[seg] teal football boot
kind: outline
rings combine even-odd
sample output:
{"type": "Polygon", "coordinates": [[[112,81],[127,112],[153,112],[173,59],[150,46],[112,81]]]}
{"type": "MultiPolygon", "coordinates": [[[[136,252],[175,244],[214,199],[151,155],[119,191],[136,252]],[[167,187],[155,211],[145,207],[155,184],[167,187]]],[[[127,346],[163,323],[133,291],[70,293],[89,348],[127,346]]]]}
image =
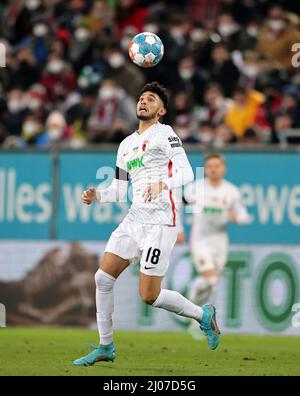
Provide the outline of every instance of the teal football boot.
{"type": "Polygon", "coordinates": [[[216,318],[216,308],[211,304],[207,304],[202,306],[203,313],[203,317],[202,318],[199,322],[200,326],[200,328],[204,333],[207,339],[209,347],[211,350],[215,350],[218,346],[220,342],[220,331],[217,325],[216,318]]]}
{"type": "Polygon", "coordinates": [[[74,361],[73,360],[73,365],[78,366],[91,366],[95,364],[97,362],[103,361],[108,362],[112,362],[116,359],[116,355],[114,343],[113,342],[107,345],[100,345],[102,344],[95,346],[91,345],[92,350],[89,354],[74,361]]]}

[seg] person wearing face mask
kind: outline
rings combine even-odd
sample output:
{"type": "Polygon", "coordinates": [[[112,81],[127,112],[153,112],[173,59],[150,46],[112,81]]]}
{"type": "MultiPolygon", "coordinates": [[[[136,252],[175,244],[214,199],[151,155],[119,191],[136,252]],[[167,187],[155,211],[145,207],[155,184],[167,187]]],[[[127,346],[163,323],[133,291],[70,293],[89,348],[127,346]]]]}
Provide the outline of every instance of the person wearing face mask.
{"type": "Polygon", "coordinates": [[[11,0],[11,10],[8,9],[11,14],[15,18],[13,27],[8,22],[8,28],[12,28],[11,34],[14,42],[20,42],[24,37],[29,36],[32,32],[32,27],[39,18],[43,18],[45,11],[42,0],[24,0],[18,2],[14,1],[13,3],[11,0]]]}
{"type": "Polygon", "coordinates": [[[37,119],[44,120],[45,118],[45,90],[42,85],[36,84],[34,84],[26,94],[26,107],[30,113],[34,115],[37,119]]]}
{"type": "Polygon", "coordinates": [[[62,143],[63,141],[67,141],[68,135],[67,126],[66,121],[64,116],[61,112],[57,111],[52,111],[49,115],[46,121],[46,129],[45,129],[43,141],[37,142],[40,144],[49,144],[47,145],[62,143]]]}
{"type": "Polygon", "coordinates": [[[255,50],[259,37],[261,29],[261,23],[260,19],[254,18],[256,19],[250,20],[248,24],[242,27],[239,38],[239,49],[244,51],[245,50],[255,50]]]}
{"type": "Polygon", "coordinates": [[[133,27],[138,31],[136,32],[141,32],[143,27],[145,23],[145,20],[149,13],[149,8],[138,4],[140,3],[135,0],[119,0],[117,4],[116,12],[117,26],[117,37],[120,38],[123,36],[124,30],[128,27],[133,27]]]}
{"type": "Polygon", "coordinates": [[[87,141],[87,136],[88,122],[90,117],[97,98],[98,88],[91,86],[81,90],[80,100],[69,108],[66,112],[66,121],[68,126],[70,126],[72,137],[72,142],[76,141],[78,143],[85,144],[87,141]]]}
{"type": "Polygon", "coordinates": [[[177,72],[178,73],[172,85],[172,87],[175,93],[187,91],[195,103],[201,104],[204,98],[202,97],[205,83],[203,78],[196,66],[194,58],[191,56],[186,56],[181,59],[178,65],[177,72]]]}
{"type": "Polygon", "coordinates": [[[259,74],[259,55],[254,51],[249,51],[249,50],[244,52],[243,57],[243,61],[242,74],[240,80],[240,85],[246,86],[249,90],[255,88],[256,82],[256,80],[259,74]]]}
{"type": "Polygon", "coordinates": [[[205,88],[204,95],[204,105],[196,109],[195,114],[195,118],[201,122],[201,123],[205,122],[209,122],[215,125],[219,124],[224,118],[232,102],[229,98],[225,98],[221,88],[216,84],[210,84],[205,88]]]}
{"type": "Polygon", "coordinates": [[[22,133],[21,135],[23,139],[26,143],[28,145],[36,145],[38,137],[42,134],[43,128],[42,124],[41,123],[34,115],[30,114],[28,114],[24,120],[22,127],[22,133]]]}
{"type": "Polygon", "coordinates": [[[42,77],[39,82],[46,90],[46,102],[57,104],[61,103],[67,97],[68,93],[74,91],[77,86],[77,80],[71,64],[65,63],[67,62],[56,54],[50,54],[48,58],[48,62],[46,66],[45,71],[42,77]]]}
{"type": "Polygon", "coordinates": [[[284,10],[279,6],[277,5],[270,8],[264,27],[259,38],[256,50],[259,54],[263,55],[267,53],[270,58],[275,62],[277,62],[280,66],[291,74],[295,74],[297,72],[297,68],[293,67],[291,59],[292,55],[291,49],[294,43],[300,43],[300,30],[289,25],[285,15],[284,10]]]}
{"type": "Polygon", "coordinates": [[[211,83],[217,83],[221,88],[224,93],[225,97],[231,97],[232,92],[238,81],[240,74],[239,70],[233,62],[231,58],[230,52],[226,46],[222,43],[221,43],[214,46],[211,55],[211,62],[210,66],[207,70],[209,74],[209,79],[211,83]]]}
{"type": "Polygon", "coordinates": [[[212,123],[208,121],[201,124],[200,125],[198,131],[198,135],[197,137],[199,141],[199,143],[208,149],[212,147],[214,143],[215,139],[215,129],[212,123]]]}
{"type": "Polygon", "coordinates": [[[109,68],[109,76],[114,80],[134,99],[136,98],[141,89],[145,82],[145,77],[141,70],[134,65],[125,58],[125,56],[120,49],[118,45],[116,45],[107,51],[106,56],[109,68]],[[127,83],[130,81],[130,84],[127,83]]]}
{"type": "Polygon", "coordinates": [[[122,120],[123,126],[126,131],[135,127],[136,125],[135,102],[113,79],[108,78],[103,80],[100,87],[98,95],[98,99],[92,111],[92,115],[89,121],[91,128],[89,128],[89,138],[91,142],[102,142],[106,141],[109,142],[113,140],[113,137],[116,131],[115,126],[118,120],[122,120]]]}
{"type": "Polygon", "coordinates": [[[46,60],[48,56],[50,43],[49,34],[50,34],[48,26],[46,21],[42,20],[36,22],[33,26],[31,38],[30,40],[32,48],[33,48],[33,52],[37,61],[39,64],[43,64],[46,60]]]}
{"type": "Polygon", "coordinates": [[[6,106],[6,110],[1,111],[0,120],[4,126],[7,134],[19,136],[22,130],[22,125],[25,117],[27,113],[25,106],[24,97],[24,93],[20,88],[15,88],[10,91],[7,96],[6,106]]]}
{"type": "Polygon", "coordinates": [[[220,36],[221,36],[222,42],[226,44],[227,48],[231,51],[235,50],[239,48],[240,27],[239,25],[234,19],[232,15],[227,13],[224,13],[219,16],[218,21],[218,25],[217,29],[220,36]]]}
{"type": "Polygon", "coordinates": [[[182,46],[186,45],[188,41],[189,23],[187,19],[183,16],[179,15],[174,15],[174,16],[171,20],[170,31],[170,35],[174,41],[178,46],[182,46]]]}
{"type": "Polygon", "coordinates": [[[69,52],[70,59],[73,65],[76,72],[79,72],[82,68],[84,66],[92,62],[92,53],[94,42],[94,36],[89,23],[88,20],[83,19],[79,24],[75,30],[73,40],[70,47],[69,52]]]}

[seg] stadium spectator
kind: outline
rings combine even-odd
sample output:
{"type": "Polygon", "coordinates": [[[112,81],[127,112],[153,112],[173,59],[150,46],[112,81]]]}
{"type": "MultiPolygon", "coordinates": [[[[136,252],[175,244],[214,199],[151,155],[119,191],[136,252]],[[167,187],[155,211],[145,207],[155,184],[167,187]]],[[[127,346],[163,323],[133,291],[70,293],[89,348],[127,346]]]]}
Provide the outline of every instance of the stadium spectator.
{"type": "Polygon", "coordinates": [[[255,120],[256,115],[259,107],[265,100],[264,95],[256,91],[247,91],[244,87],[240,87],[235,90],[233,96],[233,102],[228,111],[225,118],[225,121],[228,127],[233,131],[236,136],[238,140],[242,140],[245,130],[254,126],[255,120]]]}
{"type": "Polygon", "coordinates": [[[248,50],[243,53],[243,62],[242,73],[239,82],[239,84],[247,88],[248,89],[255,89],[257,78],[260,72],[260,70],[259,55],[254,51],[253,51],[248,50]]]}
{"type": "Polygon", "coordinates": [[[92,63],[94,39],[94,35],[91,29],[91,25],[87,18],[82,18],[78,24],[75,30],[74,34],[73,39],[70,46],[69,53],[70,60],[74,68],[77,73],[85,66],[92,63]]]}
{"type": "Polygon", "coordinates": [[[61,112],[57,111],[52,111],[49,115],[46,121],[46,127],[43,133],[43,144],[48,145],[62,143],[68,143],[71,137],[70,132],[70,128],[67,127],[67,124],[64,116],[61,112]]]}
{"type": "Polygon", "coordinates": [[[7,98],[7,106],[2,109],[1,119],[2,123],[7,135],[13,135],[20,136],[22,128],[23,121],[27,113],[25,100],[24,91],[19,88],[15,88],[8,93],[7,98]]]}
{"type": "Polygon", "coordinates": [[[46,89],[41,85],[39,84],[34,84],[34,85],[30,87],[26,94],[25,100],[26,106],[29,112],[30,112],[36,117],[42,121],[44,121],[46,117],[47,110],[45,104],[46,89]]]}
{"type": "Polygon", "coordinates": [[[247,128],[245,132],[242,140],[242,144],[250,148],[255,147],[260,141],[259,137],[255,130],[252,128],[247,128]]]}
{"type": "Polygon", "coordinates": [[[173,109],[170,110],[169,115],[167,114],[169,120],[174,127],[175,130],[183,142],[191,143],[195,141],[193,137],[194,128],[193,125],[193,102],[191,98],[186,91],[182,91],[175,95],[174,100],[174,104],[173,109]]]}
{"type": "Polygon", "coordinates": [[[66,119],[67,123],[71,130],[72,140],[72,145],[83,146],[88,142],[87,129],[88,131],[88,122],[91,116],[91,113],[96,101],[97,92],[93,86],[82,91],[81,95],[78,101],[71,106],[69,108],[66,113],[66,119]]]}
{"type": "Polygon", "coordinates": [[[120,49],[118,45],[110,47],[106,54],[107,61],[110,68],[108,72],[109,77],[114,80],[115,80],[135,101],[142,87],[145,83],[145,78],[142,72],[135,67],[132,63],[129,63],[128,58],[126,60],[125,56],[120,49]],[[130,81],[130,84],[127,83],[130,81]]]}
{"type": "Polygon", "coordinates": [[[43,126],[43,125],[38,118],[31,114],[29,114],[25,117],[24,121],[22,125],[22,129],[21,136],[26,145],[31,145],[42,146],[44,145],[43,126]]]}
{"type": "Polygon", "coordinates": [[[182,58],[179,62],[177,71],[178,73],[172,85],[172,90],[176,93],[180,92],[185,91],[192,97],[194,102],[198,104],[201,104],[203,100],[203,96],[202,98],[205,82],[196,66],[194,59],[191,55],[186,57],[182,58]]]}
{"type": "Polygon", "coordinates": [[[220,87],[216,84],[211,84],[206,87],[204,94],[204,105],[199,107],[199,111],[196,111],[196,118],[201,122],[210,122],[215,125],[217,125],[222,122],[224,118],[227,113],[232,101],[229,99],[225,98],[220,87]]]}
{"type": "Polygon", "coordinates": [[[118,38],[122,37],[123,32],[126,27],[131,26],[135,28],[140,33],[145,22],[145,19],[149,13],[149,9],[146,7],[140,6],[138,1],[134,0],[119,0],[116,10],[117,24],[117,28],[118,38]]]}
{"type": "Polygon", "coordinates": [[[238,69],[235,65],[231,59],[229,51],[224,44],[218,44],[213,48],[212,53],[212,64],[209,72],[210,74],[210,82],[216,83],[220,85],[226,97],[231,97],[233,91],[238,81],[240,74],[238,69]]]}
{"type": "Polygon", "coordinates": [[[201,124],[199,124],[194,134],[184,141],[187,143],[197,143],[208,149],[212,148],[214,146],[215,138],[215,129],[212,123],[208,122],[204,122],[201,124]]]}
{"type": "Polygon", "coordinates": [[[50,54],[48,58],[48,62],[46,66],[46,70],[40,80],[40,84],[44,86],[46,90],[46,100],[52,104],[57,105],[63,102],[66,98],[68,93],[75,90],[77,85],[76,76],[72,68],[71,64],[67,63],[64,59],[54,54],[50,54]]]}
{"type": "Polygon", "coordinates": [[[219,15],[218,20],[218,25],[217,30],[221,37],[222,41],[229,51],[231,51],[240,49],[239,41],[240,39],[240,26],[235,20],[232,14],[228,13],[223,13],[219,15]]]}
{"type": "Polygon", "coordinates": [[[102,81],[99,91],[98,99],[93,109],[92,116],[89,122],[89,138],[91,142],[118,142],[120,136],[124,136],[136,128],[136,104],[126,92],[112,79],[106,79],[102,81]]]}
{"type": "Polygon", "coordinates": [[[214,148],[218,149],[222,149],[228,145],[238,142],[236,137],[224,122],[215,127],[215,135],[214,148]]]}
{"type": "Polygon", "coordinates": [[[26,91],[30,86],[37,82],[40,74],[40,71],[33,53],[30,47],[26,47],[18,50],[17,54],[10,57],[7,67],[7,80],[6,82],[8,89],[19,87],[26,91]]]}
{"type": "Polygon", "coordinates": [[[271,139],[271,143],[274,144],[284,144],[285,142],[285,133],[292,128],[292,119],[288,114],[284,113],[279,113],[275,116],[274,120],[274,124],[272,130],[271,139]]]}
{"type": "Polygon", "coordinates": [[[96,142],[117,142],[135,128],[134,118],[136,97],[144,82],[156,80],[166,85],[170,92],[172,101],[166,120],[172,120],[173,125],[185,141],[199,143],[200,136],[197,125],[210,122],[216,127],[213,145],[234,144],[233,134],[243,144],[243,135],[248,128],[254,129],[257,137],[247,136],[253,143],[273,141],[275,135],[273,126],[278,112],[286,114],[290,117],[292,128],[300,128],[299,102],[300,74],[291,64],[291,45],[300,41],[299,2],[283,0],[279,2],[265,1],[214,0],[201,2],[190,0],[186,2],[131,0],[69,0],[19,0],[0,2],[0,42],[6,44],[6,68],[1,69],[0,80],[0,90],[2,97],[0,116],[1,141],[8,147],[22,147],[23,140],[14,137],[27,136],[26,141],[30,145],[41,141],[41,136],[28,138],[30,134],[22,132],[25,119],[36,120],[46,129],[45,121],[52,110],[61,111],[70,129],[70,144],[79,145],[96,142]],[[160,36],[165,46],[164,60],[152,69],[140,69],[128,59],[128,46],[133,36],[142,31],[152,31],[160,36]],[[100,99],[95,93],[102,89],[102,81],[108,79],[118,87],[114,99],[106,100],[100,99]],[[246,93],[247,99],[241,93],[232,99],[236,86],[241,86],[246,93]]]}
{"type": "Polygon", "coordinates": [[[291,49],[294,43],[300,42],[300,30],[290,26],[283,9],[279,6],[275,5],[268,11],[268,17],[265,22],[265,26],[260,35],[257,47],[257,52],[262,55],[268,54],[272,60],[276,62],[284,69],[293,75],[296,71],[291,62],[291,49]]]}
{"type": "Polygon", "coordinates": [[[295,129],[300,127],[300,119],[299,98],[299,94],[298,89],[292,86],[290,86],[284,90],[281,104],[280,111],[289,114],[292,120],[292,125],[295,129]]]}

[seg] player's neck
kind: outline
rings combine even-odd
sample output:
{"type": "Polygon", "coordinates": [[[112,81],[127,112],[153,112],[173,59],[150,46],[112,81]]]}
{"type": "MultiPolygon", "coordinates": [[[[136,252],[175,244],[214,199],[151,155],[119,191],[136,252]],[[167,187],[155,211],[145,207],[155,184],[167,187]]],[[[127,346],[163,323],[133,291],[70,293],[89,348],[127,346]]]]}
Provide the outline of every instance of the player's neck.
{"type": "Polygon", "coordinates": [[[210,186],[211,185],[214,187],[218,187],[223,183],[223,179],[213,180],[209,179],[210,186]]]}
{"type": "Polygon", "coordinates": [[[152,119],[150,120],[140,120],[139,123],[138,133],[141,134],[142,134],[149,128],[153,125],[156,124],[158,120],[156,119],[152,119]]]}

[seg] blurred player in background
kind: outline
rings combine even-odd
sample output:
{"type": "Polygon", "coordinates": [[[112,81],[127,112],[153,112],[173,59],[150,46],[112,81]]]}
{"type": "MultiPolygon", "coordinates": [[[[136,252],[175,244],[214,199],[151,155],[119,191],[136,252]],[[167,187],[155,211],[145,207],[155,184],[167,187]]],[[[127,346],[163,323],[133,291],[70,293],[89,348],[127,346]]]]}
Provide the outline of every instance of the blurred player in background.
{"type": "Polygon", "coordinates": [[[89,189],[83,193],[82,199],[85,204],[90,204],[95,201],[102,203],[124,201],[130,178],[133,188],[133,203],[126,218],[112,234],[107,244],[101,266],[95,275],[96,289],[97,321],[101,343],[89,354],[73,362],[77,366],[88,366],[100,361],[114,361],[116,354],[113,339],[113,325],[112,318],[114,303],[113,289],[116,279],[136,257],[140,261],[140,295],[145,303],[197,321],[206,336],[210,349],[215,349],[219,344],[219,332],[215,317],[215,309],[214,305],[197,306],[177,292],[161,288],[162,281],[167,271],[171,252],[176,242],[178,231],[176,224],[176,209],[173,197],[175,189],[189,183],[194,179],[193,172],[179,138],[170,126],[162,124],[158,120],[167,112],[168,96],[166,89],[157,83],[150,83],[143,88],[137,105],[138,130],[126,138],[120,145],[117,156],[116,175],[111,186],[104,190],[89,189]]]}
{"type": "MultiPolygon", "coordinates": [[[[240,191],[236,186],[224,179],[226,168],[224,157],[221,154],[215,153],[207,156],[205,163],[205,179],[195,181],[186,187],[184,193],[184,203],[191,206],[191,210],[193,218],[190,240],[190,246],[193,259],[198,275],[191,286],[188,298],[196,304],[206,304],[212,301],[215,288],[220,277],[225,267],[227,260],[229,244],[227,226],[229,222],[237,224],[246,224],[250,222],[251,218],[241,201],[240,191]]],[[[192,322],[189,330],[195,338],[201,338],[201,333],[196,334],[194,323],[192,322]]],[[[184,241],[184,234],[183,229],[180,224],[181,231],[180,231],[177,242],[181,245],[184,241]]]]}

